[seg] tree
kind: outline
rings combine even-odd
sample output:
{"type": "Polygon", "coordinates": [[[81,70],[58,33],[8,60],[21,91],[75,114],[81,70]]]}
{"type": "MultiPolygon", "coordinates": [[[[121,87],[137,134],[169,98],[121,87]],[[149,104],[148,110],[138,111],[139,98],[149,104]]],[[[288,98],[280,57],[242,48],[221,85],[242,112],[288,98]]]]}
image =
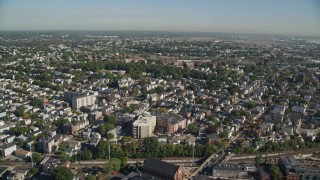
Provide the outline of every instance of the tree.
{"type": "Polygon", "coordinates": [[[11,119],[10,118],[9,116],[5,116],[1,118],[0,119],[1,119],[6,122],[7,122],[11,119]]]}
{"type": "Polygon", "coordinates": [[[113,125],[116,125],[118,118],[118,116],[113,114],[111,114],[105,118],[105,122],[109,123],[113,125]]]}
{"type": "Polygon", "coordinates": [[[62,132],[63,125],[68,123],[69,121],[66,119],[60,119],[58,120],[54,123],[60,132],[61,130],[62,132]]]}
{"type": "Polygon", "coordinates": [[[92,159],[92,154],[90,150],[83,150],[85,151],[81,151],[78,155],[78,159],[81,160],[88,160],[92,159]]]}
{"type": "Polygon", "coordinates": [[[281,180],[283,175],[282,174],[278,166],[272,164],[268,166],[270,173],[273,177],[273,179],[277,180],[281,180]]]}
{"type": "Polygon", "coordinates": [[[29,113],[25,112],[24,112],[22,116],[23,119],[29,119],[30,117],[29,113]]]}
{"type": "Polygon", "coordinates": [[[168,109],[163,107],[162,107],[158,109],[158,113],[164,114],[168,114],[168,109]]]}
{"type": "Polygon", "coordinates": [[[218,118],[212,115],[211,115],[207,117],[209,121],[213,122],[214,123],[219,123],[219,122],[218,118]]]}
{"type": "Polygon", "coordinates": [[[121,160],[116,158],[111,158],[110,160],[106,162],[105,167],[106,170],[108,174],[110,174],[115,171],[119,171],[121,166],[121,160]]]}
{"type": "Polygon", "coordinates": [[[105,137],[108,141],[114,138],[114,134],[110,133],[107,133],[105,137]]]}
{"type": "Polygon", "coordinates": [[[228,138],[228,134],[230,134],[226,131],[224,131],[219,134],[220,138],[228,138]]]}
{"type": "Polygon", "coordinates": [[[21,117],[22,117],[25,112],[25,107],[22,105],[18,107],[14,113],[16,116],[21,117]]]}
{"type": "Polygon", "coordinates": [[[199,131],[199,128],[197,124],[195,122],[194,124],[190,124],[188,128],[188,131],[192,134],[197,135],[199,131]]]}
{"type": "Polygon", "coordinates": [[[125,142],[123,141],[125,140],[121,140],[124,142],[122,147],[123,149],[124,156],[131,157],[136,157],[137,155],[137,150],[138,146],[136,142],[137,141],[132,140],[125,142]]]}
{"type": "Polygon", "coordinates": [[[40,163],[41,162],[43,158],[41,154],[39,153],[33,152],[32,154],[32,158],[33,162],[38,163],[40,163]]]}
{"type": "Polygon", "coordinates": [[[43,106],[44,103],[42,99],[37,99],[35,98],[31,100],[30,105],[34,106],[39,108],[43,106]]]}
{"type": "Polygon", "coordinates": [[[115,128],[115,124],[107,123],[103,124],[105,125],[106,129],[107,132],[115,128]]]}
{"type": "Polygon", "coordinates": [[[320,143],[320,132],[319,132],[316,137],[315,142],[320,143]]]}
{"type": "Polygon", "coordinates": [[[32,175],[33,175],[37,174],[39,170],[37,168],[33,167],[32,166],[29,173],[32,175]]]}
{"type": "Polygon", "coordinates": [[[102,136],[107,132],[106,127],[104,124],[98,127],[98,131],[102,136]]]}
{"type": "Polygon", "coordinates": [[[65,141],[63,141],[59,144],[59,148],[61,151],[65,151],[69,146],[69,142],[65,141]]]}
{"type": "Polygon", "coordinates": [[[249,101],[249,103],[248,101],[246,105],[248,109],[251,109],[255,107],[255,102],[253,101],[249,101]]]}
{"type": "Polygon", "coordinates": [[[71,170],[69,168],[65,167],[56,167],[53,172],[51,176],[53,180],[73,180],[73,174],[71,170]]]}
{"type": "Polygon", "coordinates": [[[130,106],[126,106],[124,109],[125,112],[127,113],[131,113],[135,110],[130,106]]]}
{"type": "Polygon", "coordinates": [[[44,125],[43,120],[37,120],[35,124],[34,123],[35,126],[40,128],[41,129],[45,128],[44,127],[44,125]]]}
{"type": "Polygon", "coordinates": [[[84,178],[86,179],[84,180],[96,180],[96,177],[90,174],[84,178]]]}
{"type": "Polygon", "coordinates": [[[149,157],[157,157],[159,148],[159,145],[158,138],[154,137],[148,137],[144,139],[143,143],[145,150],[146,156],[149,157]]]}
{"type": "Polygon", "coordinates": [[[233,85],[232,87],[231,85],[228,89],[228,91],[231,95],[235,95],[235,94],[237,91],[237,86],[233,85]]]}
{"type": "Polygon", "coordinates": [[[100,141],[97,146],[95,150],[94,156],[96,156],[94,157],[98,159],[105,158],[106,158],[107,154],[108,147],[108,143],[105,141],[100,141]]]}
{"type": "Polygon", "coordinates": [[[255,164],[258,168],[262,162],[262,155],[260,154],[256,156],[255,159],[255,164]]]}
{"type": "Polygon", "coordinates": [[[121,139],[122,143],[132,142],[134,139],[130,136],[123,136],[121,139]]]}
{"type": "Polygon", "coordinates": [[[20,134],[25,135],[26,135],[27,131],[28,133],[29,128],[26,126],[19,126],[11,128],[11,131],[17,136],[22,135],[20,134]]]}
{"type": "Polygon", "coordinates": [[[211,125],[213,124],[209,124],[207,129],[207,133],[209,134],[217,132],[217,130],[219,127],[219,125],[217,124],[211,125]]]}

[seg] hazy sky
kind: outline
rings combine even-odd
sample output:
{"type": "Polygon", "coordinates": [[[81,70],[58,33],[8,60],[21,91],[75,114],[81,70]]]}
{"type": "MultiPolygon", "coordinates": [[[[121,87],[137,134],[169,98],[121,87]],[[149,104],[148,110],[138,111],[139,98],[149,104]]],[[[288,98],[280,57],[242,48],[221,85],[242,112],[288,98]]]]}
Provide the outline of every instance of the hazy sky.
{"type": "Polygon", "coordinates": [[[320,36],[320,0],[0,0],[0,30],[148,30],[218,32],[262,33],[272,34],[309,35],[315,35],[320,36]]]}

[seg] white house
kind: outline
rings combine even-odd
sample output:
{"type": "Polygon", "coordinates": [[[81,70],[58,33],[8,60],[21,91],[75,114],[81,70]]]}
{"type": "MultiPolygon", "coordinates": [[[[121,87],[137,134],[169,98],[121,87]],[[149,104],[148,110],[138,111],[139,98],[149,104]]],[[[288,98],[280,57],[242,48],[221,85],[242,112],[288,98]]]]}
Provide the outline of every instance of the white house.
{"type": "Polygon", "coordinates": [[[5,157],[12,154],[12,153],[16,151],[17,147],[16,144],[5,144],[1,146],[0,147],[0,152],[1,156],[5,157]]]}

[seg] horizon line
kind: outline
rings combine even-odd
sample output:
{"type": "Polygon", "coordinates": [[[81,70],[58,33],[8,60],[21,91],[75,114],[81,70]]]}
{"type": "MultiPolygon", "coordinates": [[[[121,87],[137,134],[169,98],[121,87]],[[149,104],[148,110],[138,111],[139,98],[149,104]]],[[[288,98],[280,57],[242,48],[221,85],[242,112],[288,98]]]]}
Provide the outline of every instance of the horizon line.
{"type": "Polygon", "coordinates": [[[64,31],[97,31],[101,32],[106,31],[113,31],[139,32],[154,32],[183,33],[196,33],[215,34],[225,34],[244,35],[258,35],[263,36],[261,35],[268,36],[286,36],[291,37],[289,36],[308,37],[315,37],[320,38],[320,35],[306,35],[291,33],[293,34],[287,33],[289,34],[281,33],[269,33],[249,32],[232,32],[204,31],[188,31],[180,30],[182,31],[176,30],[127,30],[129,29],[123,30],[125,29],[114,30],[108,29],[110,30],[95,29],[97,30],[91,29],[78,29],[80,30],[72,29],[46,29],[20,29],[22,30],[14,29],[8,30],[0,29],[0,32],[25,32],[32,31],[45,32],[64,31]]]}

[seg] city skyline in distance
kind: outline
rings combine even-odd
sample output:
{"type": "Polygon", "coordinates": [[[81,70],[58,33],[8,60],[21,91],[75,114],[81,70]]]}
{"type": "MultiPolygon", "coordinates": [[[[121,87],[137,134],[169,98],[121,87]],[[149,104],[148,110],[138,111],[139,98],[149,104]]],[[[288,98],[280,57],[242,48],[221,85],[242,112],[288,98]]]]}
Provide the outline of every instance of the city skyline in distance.
{"type": "Polygon", "coordinates": [[[219,1],[211,0],[204,0],[200,2],[194,0],[176,1],[162,0],[164,1],[144,0],[101,1],[95,0],[91,1],[77,0],[61,1],[63,0],[49,1],[32,0],[28,1],[14,0],[2,0],[0,3],[0,30],[4,31],[11,30],[123,30],[146,31],[167,31],[200,32],[214,32],[237,33],[260,34],[300,35],[305,36],[320,36],[320,2],[314,0],[298,1],[300,0],[284,1],[278,1],[274,0],[266,1],[258,0],[254,1],[236,0],[219,1]]]}

